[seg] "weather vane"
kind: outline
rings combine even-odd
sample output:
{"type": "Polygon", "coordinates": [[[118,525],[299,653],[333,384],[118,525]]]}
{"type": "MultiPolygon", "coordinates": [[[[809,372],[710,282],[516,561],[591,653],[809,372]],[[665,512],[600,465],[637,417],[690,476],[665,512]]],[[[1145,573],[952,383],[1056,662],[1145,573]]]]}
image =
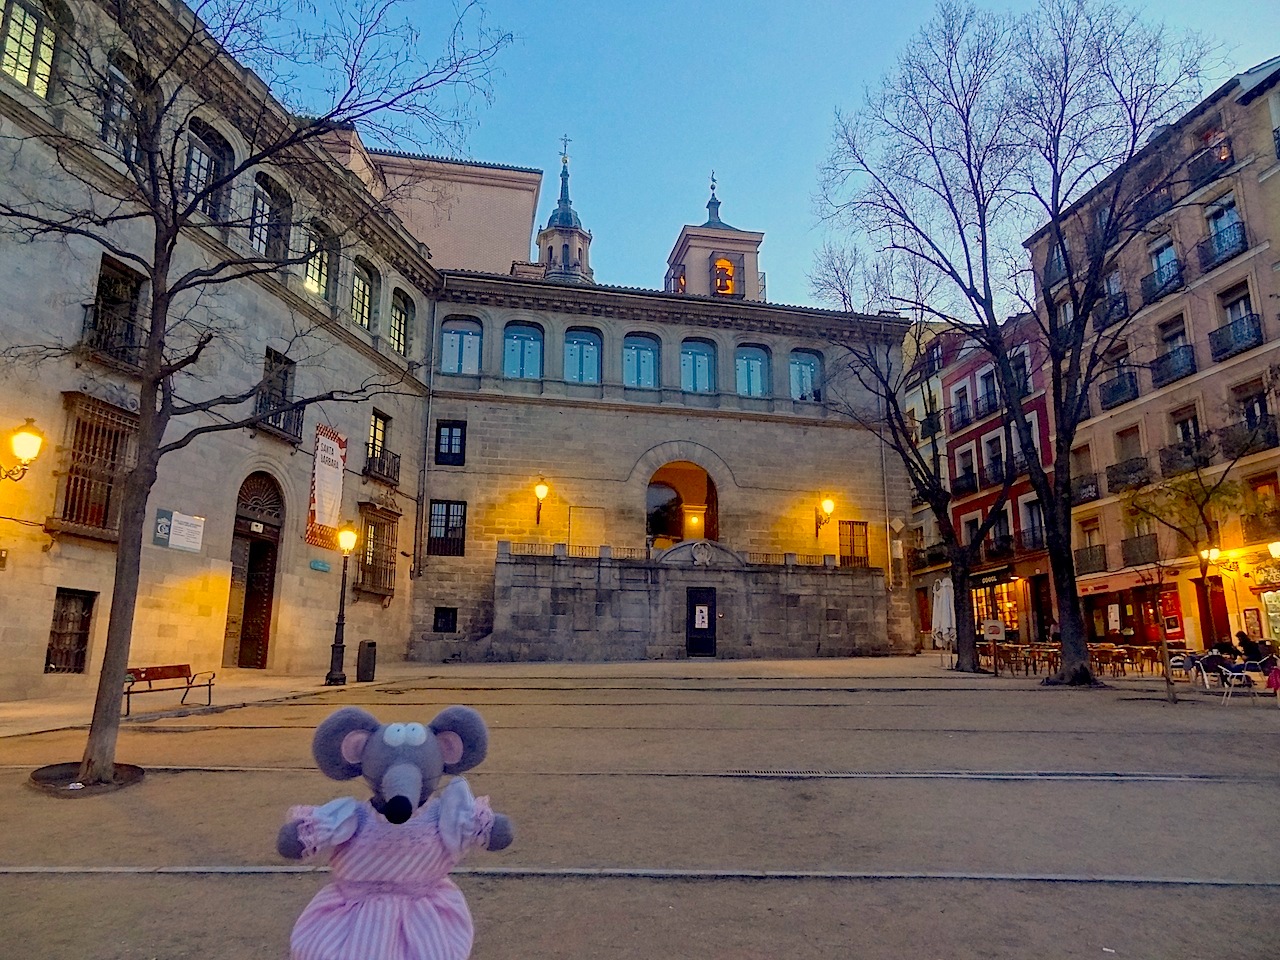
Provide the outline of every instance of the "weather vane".
{"type": "Polygon", "coordinates": [[[711,192],[714,196],[716,190],[717,182],[714,169],[711,171],[710,186],[711,192]]]}
{"type": "Polygon", "coordinates": [[[569,158],[567,151],[568,144],[573,141],[566,134],[562,136],[562,162],[567,164],[569,158]]]}

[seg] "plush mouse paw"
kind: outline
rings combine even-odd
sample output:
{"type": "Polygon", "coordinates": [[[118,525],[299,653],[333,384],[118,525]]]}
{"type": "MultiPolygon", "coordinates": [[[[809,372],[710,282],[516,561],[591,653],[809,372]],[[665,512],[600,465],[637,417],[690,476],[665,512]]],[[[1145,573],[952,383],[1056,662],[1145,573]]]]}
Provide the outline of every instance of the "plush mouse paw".
{"type": "Polygon", "coordinates": [[[495,814],[489,835],[488,850],[495,851],[504,849],[510,845],[514,838],[514,830],[510,819],[506,815],[495,814]]]}

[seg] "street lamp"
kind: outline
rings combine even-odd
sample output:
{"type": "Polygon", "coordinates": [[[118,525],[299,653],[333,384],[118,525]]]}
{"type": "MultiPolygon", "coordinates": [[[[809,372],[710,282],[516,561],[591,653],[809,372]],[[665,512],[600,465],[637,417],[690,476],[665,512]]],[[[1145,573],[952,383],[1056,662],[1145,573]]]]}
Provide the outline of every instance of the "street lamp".
{"type": "Polygon", "coordinates": [[[821,528],[830,520],[835,508],[834,500],[828,497],[822,500],[819,507],[815,508],[815,538],[819,537],[821,528]]]}
{"type": "Polygon", "coordinates": [[[534,488],[536,500],[535,521],[536,526],[540,524],[540,516],[543,502],[549,493],[549,487],[544,478],[540,476],[539,481],[534,488]]]}
{"type": "Polygon", "coordinates": [[[348,524],[339,530],[337,536],[339,546],[343,553],[339,606],[335,627],[334,639],[331,650],[331,667],[325,678],[325,686],[346,685],[346,676],[343,671],[345,612],[345,598],[349,557],[356,544],[357,538],[356,530],[348,524]]]}
{"type": "Polygon", "coordinates": [[[35,427],[33,419],[27,418],[24,424],[15,430],[10,441],[13,454],[18,461],[18,466],[7,469],[0,468],[0,479],[20,480],[26,474],[30,465],[38,456],[44,440],[43,434],[35,427]]]}

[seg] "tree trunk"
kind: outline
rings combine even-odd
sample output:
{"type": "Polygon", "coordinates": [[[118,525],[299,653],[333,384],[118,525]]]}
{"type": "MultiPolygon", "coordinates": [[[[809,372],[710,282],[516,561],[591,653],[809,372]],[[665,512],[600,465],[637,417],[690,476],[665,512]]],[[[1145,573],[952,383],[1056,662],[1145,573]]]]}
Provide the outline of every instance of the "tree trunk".
{"type": "Polygon", "coordinates": [[[1087,645],[1087,632],[1080,604],[1071,541],[1071,520],[1070,500],[1068,496],[1064,510],[1061,499],[1047,512],[1046,541],[1050,565],[1057,597],[1058,629],[1061,645],[1061,662],[1059,671],[1044,682],[1051,684],[1090,685],[1096,682],[1090,663],[1087,645]]]}
{"type": "Polygon", "coordinates": [[[957,564],[953,556],[951,572],[954,598],[957,659],[955,670],[962,672],[980,672],[973,612],[973,603],[969,583],[970,578],[967,566],[963,563],[957,564]]]}
{"type": "Polygon", "coordinates": [[[108,783],[114,780],[114,758],[121,714],[123,684],[127,669],[139,583],[141,552],[146,525],[146,510],[149,493],[156,476],[153,453],[146,464],[141,462],[126,476],[121,503],[120,526],[106,644],[90,730],[79,774],[80,782],[88,784],[108,783]]]}

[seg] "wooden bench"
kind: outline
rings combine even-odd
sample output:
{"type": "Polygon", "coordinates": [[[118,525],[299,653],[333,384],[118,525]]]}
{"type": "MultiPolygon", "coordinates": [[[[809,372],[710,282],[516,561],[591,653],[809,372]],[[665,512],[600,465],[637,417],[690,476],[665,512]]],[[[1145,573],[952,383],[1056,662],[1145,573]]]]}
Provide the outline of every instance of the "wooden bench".
{"type": "Polygon", "coordinates": [[[125,717],[130,714],[131,696],[155,692],[182,691],[181,703],[185,704],[186,696],[194,689],[203,688],[207,690],[207,705],[211,705],[212,688],[216,674],[211,671],[193,673],[189,664],[155,666],[128,668],[123,694],[126,702],[125,717]],[[161,686],[156,686],[156,682],[175,681],[161,686]]]}

